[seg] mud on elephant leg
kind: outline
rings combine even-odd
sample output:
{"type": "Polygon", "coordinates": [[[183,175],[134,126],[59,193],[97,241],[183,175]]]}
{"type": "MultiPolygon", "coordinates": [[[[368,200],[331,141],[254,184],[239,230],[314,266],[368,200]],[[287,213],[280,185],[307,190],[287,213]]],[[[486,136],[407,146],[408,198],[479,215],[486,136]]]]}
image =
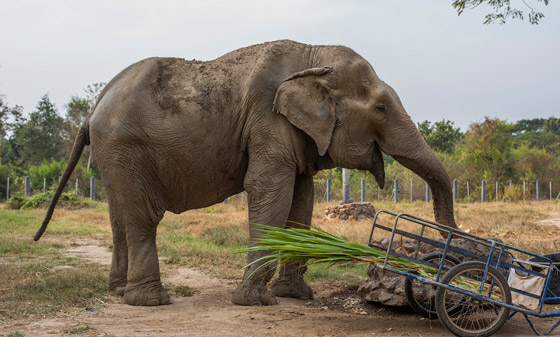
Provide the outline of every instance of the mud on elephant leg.
{"type": "MultiPolygon", "coordinates": [[[[295,263],[296,264],[281,265],[278,278],[271,283],[271,291],[273,295],[281,297],[288,297],[302,299],[314,299],[313,291],[306,283],[302,277],[307,269],[304,265],[306,261],[295,263]]],[[[313,181],[312,177],[302,175],[297,177],[294,189],[294,194],[291,208],[286,227],[303,228],[310,227],[313,208],[313,181]]]]}
{"type": "MultiPolygon", "coordinates": [[[[291,170],[278,171],[279,166],[272,163],[265,165],[257,165],[250,163],[245,179],[245,186],[248,196],[250,231],[250,239],[253,244],[261,235],[260,227],[253,224],[273,226],[284,226],[288,218],[293,192],[295,177],[291,170]]],[[[247,259],[248,267],[245,271],[242,283],[237,287],[232,298],[232,303],[240,305],[270,305],[277,304],[277,299],[267,290],[267,284],[271,279],[276,269],[276,264],[266,265],[266,259],[258,260],[271,252],[258,251],[249,253],[247,259]]]]}
{"type": "Polygon", "coordinates": [[[109,278],[109,291],[119,296],[123,296],[127,283],[128,255],[128,250],[125,233],[119,229],[112,225],[113,229],[113,245],[112,260],[109,278]]]}
{"type": "Polygon", "coordinates": [[[128,249],[126,239],[126,233],[123,224],[118,221],[119,216],[116,215],[119,211],[117,207],[111,206],[115,204],[109,196],[109,207],[111,211],[111,226],[113,234],[113,245],[112,260],[109,279],[109,291],[123,297],[127,283],[128,255],[128,249]]]}
{"type": "Polygon", "coordinates": [[[309,285],[303,280],[303,275],[307,269],[302,262],[288,265],[281,265],[278,278],[273,281],[271,285],[271,291],[273,295],[280,297],[287,297],[301,299],[313,299],[314,297],[313,291],[309,285]]]}
{"type": "MultiPolygon", "coordinates": [[[[233,295],[232,302],[239,305],[274,305],[279,303],[274,296],[268,291],[267,284],[270,280],[275,272],[276,264],[272,264],[261,268],[262,264],[266,262],[261,260],[261,263],[250,265],[245,271],[243,278],[243,282],[238,286],[233,295]]],[[[250,252],[248,255],[248,261],[255,261],[269,254],[271,252],[250,252]]]]}

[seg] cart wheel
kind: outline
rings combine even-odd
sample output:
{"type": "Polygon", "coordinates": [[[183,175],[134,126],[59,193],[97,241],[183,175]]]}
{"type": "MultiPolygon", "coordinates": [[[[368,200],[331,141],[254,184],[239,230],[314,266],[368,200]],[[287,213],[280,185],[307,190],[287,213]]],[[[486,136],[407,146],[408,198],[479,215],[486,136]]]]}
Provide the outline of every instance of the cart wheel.
{"type": "MultiPolygon", "coordinates": [[[[437,319],[437,314],[435,306],[435,294],[438,286],[436,286],[419,281],[412,278],[406,278],[405,283],[405,294],[411,308],[418,314],[430,319],[437,319]]],[[[439,266],[443,253],[441,252],[431,252],[421,257],[420,260],[428,262],[439,266]]],[[[462,262],[456,257],[450,254],[446,254],[444,266],[448,269],[462,262]]],[[[459,305],[458,306],[454,309],[458,309],[459,305]]],[[[448,308],[452,310],[455,308],[448,308]]]]}
{"type": "MultiPolygon", "coordinates": [[[[440,320],[451,332],[458,336],[464,337],[477,336],[489,336],[498,331],[509,317],[510,309],[484,299],[480,299],[438,286],[435,299],[437,313],[440,320]],[[457,305],[457,303],[461,303],[460,310],[452,313],[449,308],[457,305]]],[[[483,279],[486,263],[476,261],[462,263],[450,269],[440,281],[444,284],[478,294],[481,283],[485,283],[480,296],[493,299],[503,303],[511,304],[511,293],[506,280],[502,274],[493,267],[489,268],[485,281],[483,279]]]]}

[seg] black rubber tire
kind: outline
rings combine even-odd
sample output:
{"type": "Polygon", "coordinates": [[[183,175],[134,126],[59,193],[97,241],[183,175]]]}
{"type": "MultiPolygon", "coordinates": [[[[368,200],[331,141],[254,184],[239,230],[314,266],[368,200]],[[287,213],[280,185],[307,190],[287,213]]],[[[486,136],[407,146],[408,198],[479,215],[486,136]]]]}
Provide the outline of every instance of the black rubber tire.
{"type": "MultiPolygon", "coordinates": [[[[487,301],[480,301],[470,296],[461,294],[443,287],[438,287],[436,294],[436,309],[439,319],[449,331],[458,336],[463,337],[483,337],[492,335],[500,329],[509,317],[510,309],[500,305],[487,301]],[[458,312],[450,313],[445,306],[457,302],[462,303],[461,308],[458,312]],[[449,297],[449,303],[446,302],[449,297]]],[[[458,287],[462,284],[464,284],[466,279],[481,279],[487,263],[476,261],[471,262],[464,262],[450,269],[444,276],[441,281],[444,284],[458,287]]],[[[486,276],[487,283],[493,285],[488,287],[492,291],[489,295],[503,303],[511,304],[511,291],[504,276],[499,271],[492,267],[490,267],[486,276]]]]}
{"type": "MultiPolygon", "coordinates": [[[[411,308],[418,314],[429,319],[436,319],[438,318],[435,306],[435,297],[430,299],[426,302],[419,302],[414,293],[414,284],[422,282],[410,278],[406,278],[404,288],[406,297],[411,308]]],[[[433,263],[434,264],[439,265],[443,254],[442,252],[431,252],[421,257],[420,260],[433,263]]],[[[461,261],[456,257],[447,253],[445,259],[447,262],[446,268],[450,268],[461,263],[461,261]]],[[[436,287],[429,284],[423,284],[424,287],[436,287]]]]}

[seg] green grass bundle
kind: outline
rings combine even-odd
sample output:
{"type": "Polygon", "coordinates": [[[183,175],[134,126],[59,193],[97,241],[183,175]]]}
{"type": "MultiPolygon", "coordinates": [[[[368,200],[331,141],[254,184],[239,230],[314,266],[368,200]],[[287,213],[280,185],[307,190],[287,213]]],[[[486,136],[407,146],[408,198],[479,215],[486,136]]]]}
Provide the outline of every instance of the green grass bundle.
{"type": "MultiPolygon", "coordinates": [[[[244,251],[270,251],[271,253],[249,264],[246,268],[261,261],[265,262],[255,271],[272,264],[288,264],[306,260],[306,265],[326,262],[329,266],[353,263],[374,263],[383,264],[387,255],[386,252],[366,246],[350,242],[326,232],[316,227],[311,228],[315,230],[294,228],[285,229],[255,224],[262,233],[261,238],[244,251]]],[[[423,276],[423,277],[435,279],[438,269],[400,257],[389,255],[388,266],[398,270],[423,276]]],[[[466,275],[457,277],[453,286],[478,293],[481,281],[466,275]]],[[[501,296],[499,289],[495,289],[488,278],[483,287],[483,295],[494,289],[492,297],[501,296]]]]}
{"type": "MultiPolygon", "coordinates": [[[[260,268],[276,263],[287,264],[307,260],[306,264],[326,263],[330,266],[354,263],[384,263],[387,252],[350,242],[326,232],[316,227],[309,229],[290,228],[286,229],[260,225],[256,225],[263,234],[251,247],[246,249],[247,252],[256,251],[270,251],[270,254],[253,262],[249,266],[264,260],[265,262],[260,268]]],[[[388,265],[395,269],[421,275],[427,277],[434,277],[437,273],[437,269],[399,257],[389,255],[388,265]]]]}

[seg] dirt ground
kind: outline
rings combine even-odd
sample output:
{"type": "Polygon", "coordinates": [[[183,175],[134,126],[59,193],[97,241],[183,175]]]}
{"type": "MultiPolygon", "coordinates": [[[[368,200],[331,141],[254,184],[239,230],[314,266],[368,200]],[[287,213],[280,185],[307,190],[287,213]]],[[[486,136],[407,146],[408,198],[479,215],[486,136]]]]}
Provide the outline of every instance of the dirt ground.
{"type": "MultiPolygon", "coordinates": [[[[336,283],[317,283],[312,285],[316,292],[316,298],[312,301],[280,299],[280,305],[268,307],[245,307],[233,305],[229,299],[236,285],[235,281],[217,279],[195,270],[162,265],[163,282],[174,286],[187,285],[195,291],[194,295],[187,297],[173,296],[171,305],[155,307],[137,307],[126,305],[120,297],[114,297],[111,302],[96,308],[77,309],[71,313],[59,314],[52,318],[5,321],[0,324],[0,336],[66,336],[78,333],[82,336],[430,336],[434,337],[452,335],[437,320],[431,321],[416,315],[408,308],[395,308],[374,304],[363,303],[356,295],[355,290],[336,283]]],[[[110,252],[92,242],[83,241],[80,246],[74,247],[67,253],[103,264],[110,264],[110,252]]],[[[495,336],[534,336],[533,332],[522,316],[515,315],[495,336]]],[[[552,325],[553,321],[538,321],[537,326],[543,329],[552,325]]]]}

